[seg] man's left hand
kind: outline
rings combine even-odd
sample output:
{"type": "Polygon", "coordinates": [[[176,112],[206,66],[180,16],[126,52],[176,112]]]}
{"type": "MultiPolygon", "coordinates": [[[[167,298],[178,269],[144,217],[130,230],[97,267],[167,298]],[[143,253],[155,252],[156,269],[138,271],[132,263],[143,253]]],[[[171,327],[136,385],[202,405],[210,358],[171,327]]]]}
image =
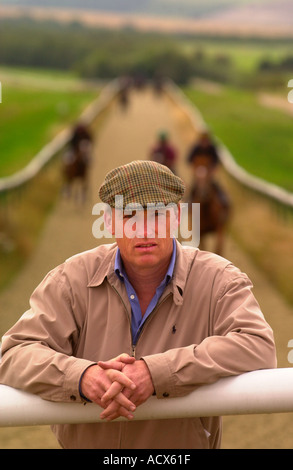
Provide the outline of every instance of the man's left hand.
{"type": "MultiPolygon", "coordinates": [[[[146,363],[142,360],[136,360],[135,362],[127,364],[123,363],[123,373],[135,383],[136,387],[134,391],[126,389],[122,391],[125,395],[128,398],[137,406],[138,406],[147,400],[154,392],[154,388],[150,373],[146,363]]],[[[101,418],[110,421],[115,419],[121,415],[119,411],[120,405],[115,399],[116,395],[121,392],[121,387],[116,390],[114,383],[102,397],[101,400],[105,408],[101,414],[101,418]]],[[[103,368],[115,368],[115,364],[113,360],[106,362],[98,362],[99,366],[103,368]]]]}

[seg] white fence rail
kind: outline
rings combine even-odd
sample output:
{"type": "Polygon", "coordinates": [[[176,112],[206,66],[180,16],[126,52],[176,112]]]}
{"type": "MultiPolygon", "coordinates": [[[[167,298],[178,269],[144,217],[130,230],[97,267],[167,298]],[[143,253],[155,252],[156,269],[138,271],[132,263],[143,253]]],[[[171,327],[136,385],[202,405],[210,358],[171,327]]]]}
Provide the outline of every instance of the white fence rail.
{"type": "MultiPolygon", "coordinates": [[[[249,372],[238,376],[223,378],[213,384],[200,387],[185,397],[160,399],[152,397],[135,411],[135,420],[165,419],[170,418],[215,416],[278,413],[293,412],[293,368],[282,368],[249,372]]],[[[93,423],[101,421],[99,416],[102,409],[97,405],[93,404],[61,403],[46,401],[37,396],[0,384],[0,427],[80,423],[93,423]]]]}
{"type": "MultiPolygon", "coordinates": [[[[19,187],[34,178],[47,163],[59,152],[66,146],[71,136],[72,129],[67,128],[62,131],[51,141],[41,149],[39,153],[35,156],[27,166],[18,172],[8,177],[0,178],[0,193],[8,191],[19,187]]],[[[87,125],[91,124],[94,120],[109,104],[119,89],[117,80],[114,80],[103,88],[99,98],[88,106],[78,119],[87,125]]]]}
{"type": "MultiPolygon", "coordinates": [[[[293,208],[293,193],[285,190],[276,185],[267,182],[250,174],[237,164],[228,150],[223,144],[219,143],[221,161],[227,172],[243,185],[287,207],[293,208]]],[[[70,129],[65,129],[43,148],[24,169],[9,177],[4,178],[0,178],[0,193],[19,187],[36,176],[43,166],[67,144],[70,136],[70,129]]],[[[196,108],[173,82],[169,82],[167,89],[169,93],[185,112],[196,130],[202,130],[207,127],[200,113],[196,108]]],[[[80,117],[84,122],[89,123],[93,121],[101,111],[105,109],[113,97],[119,90],[119,80],[112,80],[103,90],[100,98],[90,105],[80,117]]]]}

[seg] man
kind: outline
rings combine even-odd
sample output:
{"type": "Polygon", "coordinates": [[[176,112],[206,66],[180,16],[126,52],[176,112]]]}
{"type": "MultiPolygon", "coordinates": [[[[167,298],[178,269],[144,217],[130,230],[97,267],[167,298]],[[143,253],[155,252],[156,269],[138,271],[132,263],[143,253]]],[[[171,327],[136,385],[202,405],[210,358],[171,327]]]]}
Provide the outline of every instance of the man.
{"type": "Polygon", "coordinates": [[[255,369],[276,367],[275,349],[272,331],[266,322],[252,293],[250,280],[227,260],[195,248],[183,247],[174,239],[172,234],[181,213],[173,209],[178,206],[184,192],[184,182],[165,167],[152,161],[136,161],[115,169],[107,175],[99,193],[102,200],[111,209],[105,213],[105,223],[113,233],[117,232],[117,213],[122,217],[123,233],[117,239],[117,243],[105,245],[73,257],[50,272],[31,296],[31,308],[3,338],[2,348],[1,383],[35,393],[48,400],[68,402],[95,402],[103,408],[101,416],[106,422],[94,424],[60,425],[52,427],[62,447],[69,448],[135,449],[176,448],[219,448],[221,438],[221,418],[193,418],[140,421],[133,420],[135,408],[153,395],[162,400],[183,396],[202,385],[214,382],[221,377],[238,374],[255,369]],[[147,209],[151,209],[154,220],[149,228],[147,209]],[[115,207],[116,195],[123,196],[120,207],[115,207]],[[163,218],[160,209],[171,205],[163,218]],[[166,226],[165,235],[161,235],[162,224],[166,226]]]}

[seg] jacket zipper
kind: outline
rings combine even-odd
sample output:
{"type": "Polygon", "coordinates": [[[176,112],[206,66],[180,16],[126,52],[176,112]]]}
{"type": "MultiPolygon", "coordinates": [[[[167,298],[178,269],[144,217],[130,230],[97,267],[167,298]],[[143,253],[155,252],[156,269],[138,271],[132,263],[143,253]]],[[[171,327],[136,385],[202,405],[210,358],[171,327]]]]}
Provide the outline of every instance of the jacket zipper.
{"type": "Polygon", "coordinates": [[[135,345],[132,344],[132,333],[131,322],[131,318],[129,317],[128,310],[125,304],[123,299],[120,294],[117,290],[112,284],[111,286],[112,288],[117,294],[121,300],[124,307],[129,324],[131,340],[131,344],[132,356],[135,357],[135,345]]]}
{"type": "MultiPolygon", "coordinates": [[[[141,337],[146,325],[152,318],[158,309],[165,301],[171,295],[171,291],[170,293],[166,295],[166,297],[157,304],[144,323],[142,327],[142,329],[135,345],[131,340],[132,346],[131,344],[132,353],[132,357],[136,358],[136,347],[138,342],[141,337]]],[[[129,318],[129,316],[127,308],[120,294],[117,290],[112,284],[111,286],[120,298],[123,304],[128,319],[130,330],[130,334],[132,340],[131,318],[129,318]]]]}
{"type": "Polygon", "coordinates": [[[158,303],[145,321],[143,325],[140,333],[136,343],[135,345],[132,345],[133,349],[133,357],[135,357],[136,347],[145,329],[146,325],[150,322],[157,312],[157,311],[162,304],[169,298],[172,294],[171,292],[168,294],[158,303]]]}

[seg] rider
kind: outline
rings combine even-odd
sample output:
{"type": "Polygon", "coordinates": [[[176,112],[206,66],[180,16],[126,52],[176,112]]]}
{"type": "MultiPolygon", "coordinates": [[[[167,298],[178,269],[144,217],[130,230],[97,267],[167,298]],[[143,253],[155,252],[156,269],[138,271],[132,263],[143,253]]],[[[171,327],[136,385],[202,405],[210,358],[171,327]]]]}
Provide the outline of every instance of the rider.
{"type": "Polygon", "coordinates": [[[92,136],[90,132],[87,127],[83,124],[82,123],[78,123],[73,130],[72,136],[70,141],[70,145],[73,150],[78,151],[83,151],[87,150],[91,147],[92,143],[92,136]]]}
{"type": "Polygon", "coordinates": [[[197,167],[200,160],[203,164],[205,158],[208,169],[210,177],[212,177],[215,170],[219,164],[220,158],[216,146],[212,140],[208,132],[204,130],[201,134],[197,142],[192,147],[187,157],[187,164],[192,164],[197,167]]]}
{"type": "Polygon", "coordinates": [[[204,181],[207,183],[215,187],[220,198],[224,205],[230,205],[227,196],[219,184],[215,179],[215,173],[220,163],[220,157],[217,148],[208,131],[203,131],[198,140],[192,147],[187,156],[187,162],[194,170],[195,178],[194,185],[204,181]]]}
{"type": "Polygon", "coordinates": [[[156,145],[151,151],[150,155],[150,159],[166,166],[175,174],[175,169],[177,157],[177,153],[174,147],[170,144],[168,134],[166,131],[160,131],[158,135],[158,140],[156,145]]]}
{"type": "Polygon", "coordinates": [[[87,167],[90,161],[93,138],[86,125],[79,123],[74,127],[71,138],[69,142],[69,151],[72,155],[72,159],[78,161],[82,167],[87,167]]]}
{"type": "Polygon", "coordinates": [[[87,126],[82,123],[77,123],[73,130],[65,152],[62,158],[63,165],[62,168],[64,181],[63,192],[65,195],[69,196],[71,192],[71,183],[76,179],[82,181],[83,191],[83,197],[84,199],[87,189],[88,168],[91,162],[91,158],[93,141],[92,135],[87,126]]]}

